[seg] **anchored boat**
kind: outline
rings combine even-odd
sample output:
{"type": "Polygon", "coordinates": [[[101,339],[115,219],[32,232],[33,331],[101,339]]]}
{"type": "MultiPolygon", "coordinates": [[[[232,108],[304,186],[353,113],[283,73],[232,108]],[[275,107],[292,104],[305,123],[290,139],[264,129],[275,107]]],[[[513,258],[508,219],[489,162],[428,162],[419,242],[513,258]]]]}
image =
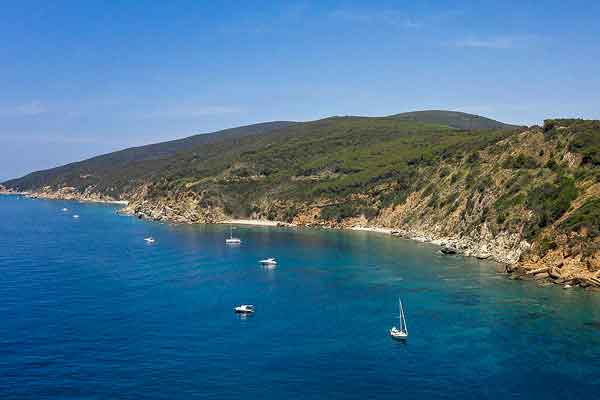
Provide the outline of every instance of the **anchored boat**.
{"type": "Polygon", "coordinates": [[[235,313],[242,314],[251,314],[255,312],[255,309],[253,305],[243,304],[234,308],[235,313]]]}
{"type": "Polygon", "coordinates": [[[230,237],[225,240],[226,244],[241,244],[241,240],[238,238],[233,237],[232,232],[233,227],[230,227],[230,237]]]}
{"type": "Polygon", "coordinates": [[[275,258],[268,258],[266,259],[260,260],[259,263],[263,265],[272,266],[277,265],[277,260],[276,262],[275,258]]]}
{"type": "Polygon", "coordinates": [[[398,329],[395,325],[389,331],[390,335],[395,339],[400,340],[406,340],[408,337],[408,333],[404,314],[403,307],[401,300],[399,298],[399,316],[400,324],[398,329]]]}

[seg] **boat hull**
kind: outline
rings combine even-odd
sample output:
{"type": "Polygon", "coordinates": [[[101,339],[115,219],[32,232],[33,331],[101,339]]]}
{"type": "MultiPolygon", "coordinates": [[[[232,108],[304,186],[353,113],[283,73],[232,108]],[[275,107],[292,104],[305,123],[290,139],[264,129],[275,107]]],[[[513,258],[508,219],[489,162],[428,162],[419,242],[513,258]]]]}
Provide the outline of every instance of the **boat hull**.
{"type": "Polygon", "coordinates": [[[407,340],[408,336],[409,335],[405,332],[404,332],[394,328],[389,331],[390,336],[396,340],[407,340]]]}

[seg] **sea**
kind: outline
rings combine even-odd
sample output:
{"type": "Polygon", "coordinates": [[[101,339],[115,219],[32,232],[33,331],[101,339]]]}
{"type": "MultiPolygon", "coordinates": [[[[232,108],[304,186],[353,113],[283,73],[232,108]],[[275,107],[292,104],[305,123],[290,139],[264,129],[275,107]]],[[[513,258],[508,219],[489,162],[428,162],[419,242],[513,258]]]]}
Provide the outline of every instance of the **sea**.
{"type": "Polygon", "coordinates": [[[546,399],[596,399],[600,392],[600,292],[539,286],[536,282],[508,280],[501,265],[488,261],[439,254],[438,247],[371,232],[247,226],[236,226],[233,233],[243,241],[239,246],[224,245],[230,231],[228,225],[176,225],[146,221],[116,214],[120,206],[0,196],[0,399],[546,399]],[[398,300],[403,302],[409,336],[405,343],[390,338],[389,329],[398,323],[398,300]],[[256,313],[245,317],[233,313],[238,304],[254,304],[256,313]],[[276,267],[261,267],[258,259],[276,257],[276,267]],[[143,240],[151,235],[156,241],[150,244],[143,240]]]}

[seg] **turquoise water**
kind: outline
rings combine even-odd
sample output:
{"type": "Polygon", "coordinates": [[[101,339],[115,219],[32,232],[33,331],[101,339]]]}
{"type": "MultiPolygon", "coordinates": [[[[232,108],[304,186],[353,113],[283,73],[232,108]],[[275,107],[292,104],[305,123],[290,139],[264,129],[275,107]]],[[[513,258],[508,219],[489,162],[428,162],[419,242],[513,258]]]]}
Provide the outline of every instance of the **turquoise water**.
{"type": "Polygon", "coordinates": [[[245,227],[236,230],[244,244],[233,248],[223,245],[229,229],[224,226],[172,226],[115,215],[115,207],[56,201],[29,200],[0,195],[0,398],[60,398],[185,399],[189,398],[344,399],[387,398],[422,399],[540,398],[575,399],[594,396],[600,389],[600,293],[537,286],[531,282],[510,281],[497,272],[496,263],[436,255],[436,247],[372,233],[245,227]],[[398,296],[404,301],[410,337],[408,343],[393,342],[386,331],[395,323],[398,296]],[[244,319],[231,312],[234,304],[255,303],[257,314],[244,319]],[[276,256],[280,264],[272,270],[259,267],[257,259],[276,256]],[[142,238],[152,234],[157,243],[148,246],[142,238]]]}

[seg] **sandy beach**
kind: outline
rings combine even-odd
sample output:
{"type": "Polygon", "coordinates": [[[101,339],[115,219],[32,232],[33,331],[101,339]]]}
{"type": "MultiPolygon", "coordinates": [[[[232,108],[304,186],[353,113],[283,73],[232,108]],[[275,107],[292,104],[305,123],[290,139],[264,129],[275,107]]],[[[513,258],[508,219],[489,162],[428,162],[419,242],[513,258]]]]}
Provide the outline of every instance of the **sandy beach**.
{"type": "Polygon", "coordinates": [[[264,220],[244,219],[231,219],[229,220],[220,221],[219,224],[243,225],[267,226],[276,226],[280,225],[293,226],[293,225],[283,222],[279,221],[264,220]]]}
{"type": "Polygon", "coordinates": [[[354,227],[349,228],[350,230],[359,231],[364,231],[389,234],[394,230],[390,228],[369,227],[354,226],[354,227]]]}

